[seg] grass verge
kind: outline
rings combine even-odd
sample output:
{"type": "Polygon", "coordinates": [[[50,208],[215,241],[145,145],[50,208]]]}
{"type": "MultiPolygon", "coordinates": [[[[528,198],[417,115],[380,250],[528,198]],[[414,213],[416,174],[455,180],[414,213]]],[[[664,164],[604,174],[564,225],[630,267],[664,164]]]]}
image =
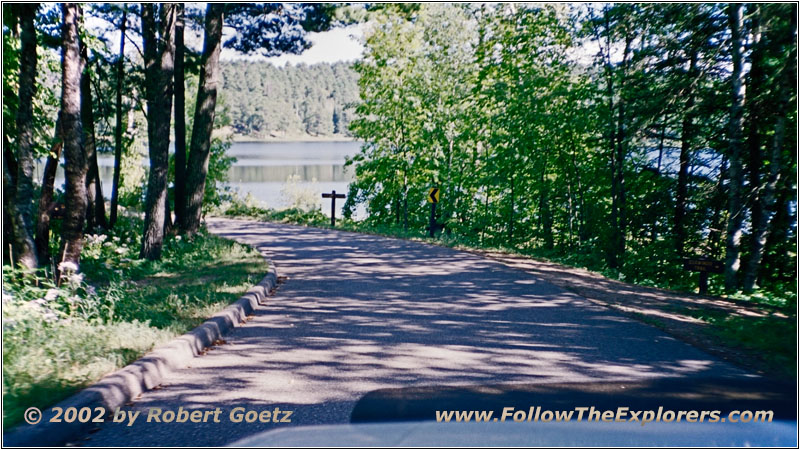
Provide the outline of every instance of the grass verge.
{"type": "Polygon", "coordinates": [[[161,261],[144,261],[137,258],[141,221],[134,218],[123,218],[111,233],[87,235],[81,262],[81,271],[68,277],[60,286],[56,286],[46,272],[27,273],[4,266],[3,271],[3,421],[5,430],[20,422],[23,412],[29,407],[48,407],[96,381],[105,375],[134,361],[154,347],[190,330],[238,298],[267,273],[269,265],[258,252],[246,246],[202,232],[190,240],[175,236],[167,237],[161,261]]]}
{"type": "Polygon", "coordinates": [[[759,316],[727,314],[723,312],[711,310],[704,311],[689,311],[689,315],[697,318],[710,325],[706,332],[718,340],[738,349],[749,357],[762,372],[785,379],[796,379],[797,346],[794,338],[797,334],[797,324],[796,315],[789,316],[779,313],[764,314],[759,316]]]}

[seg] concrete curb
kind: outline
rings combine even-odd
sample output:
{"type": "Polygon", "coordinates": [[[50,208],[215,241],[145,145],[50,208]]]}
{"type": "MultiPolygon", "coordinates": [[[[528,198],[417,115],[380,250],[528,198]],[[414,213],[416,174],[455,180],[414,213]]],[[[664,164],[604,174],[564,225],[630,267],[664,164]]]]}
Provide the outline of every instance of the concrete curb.
{"type": "Polygon", "coordinates": [[[94,408],[105,408],[106,416],[102,419],[107,420],[109,414],[143,392],[161,384],[171,371],[184,367],[205,348],[210,346],[250,315],[277,284],[277,273],[271,263],[269,273],[256,285],[250,288],[246,294],[193,330],[155,349],[130,365],[108,375],[93,385],[43,411],[41,421],[35,425],[24,424],[3,435],[2,447],[32,447],[59,446],[86,433],[93,425],[91,419],[86,423],[81,423],[77,420],[71,423],[61,422],[55,423],[49,422],[54,407],[59,407],[63,410],[73,407],[80,411],[82,407],[91,409],[93,418],[99,414],[94,408]]]}

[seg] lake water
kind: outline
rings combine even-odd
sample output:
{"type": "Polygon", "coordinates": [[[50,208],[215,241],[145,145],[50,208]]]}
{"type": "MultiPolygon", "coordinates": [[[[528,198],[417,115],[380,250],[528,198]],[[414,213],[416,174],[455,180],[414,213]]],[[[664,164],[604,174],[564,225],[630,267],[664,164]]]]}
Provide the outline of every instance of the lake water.
{"type": "MultiPolygon", "coordinates": [[[[243,196],[248,193],[269,207],[279,209],[288,207],[294,198],[302,195],[320,199],[323,212],[330,215],[330,200],[321,200],[321,193],[333,191],[346,194],[348,185],[353,180],[352,167],[345,171],[344,163],[346,157],[355,155],[360,149],[361,142],[303,142],[269,143],[256,142],[252,143],[235,143],[228,153],[238,159],[229,173],[230,186],[240,192],[243,196]],[[287,186],[290,176],[297,180],[293,187],[287,186]]],[[[337,200],[337,216],[341,215],[342,200],[337,200]]]]}
{"type": "MultiPolygon", "coordinates": [[[[330,214],[330,199],[322,200],[320,194],[334,190],[338,193],[347,193],[348,183],[353,180],[352,168],[345,170],[344,166],[345,158],[358,153],[361,142],[239,142],[232,145],[228,154],[237,158],[229,173],[229,185],[244,197],[249,193],[266,207],[277,209],[287,208],[297,197],[319,198],[323,213],[330,214]],[[293,183],[286,183],[291,178],[295,179],[293,183]]],[[[108,198],[110,194],[113,172],[113,156],[103,154],[98,159],[104,195],[108,198]]],[[[55,186],[62,186],[64,181],[62,168],[59,168],[55,186]]],[[[341,215],[342,200],[337,200],[337,216],[341,215]]],[[[37,167],[37,178],[41,181],[41,167],[37,167]]]]}

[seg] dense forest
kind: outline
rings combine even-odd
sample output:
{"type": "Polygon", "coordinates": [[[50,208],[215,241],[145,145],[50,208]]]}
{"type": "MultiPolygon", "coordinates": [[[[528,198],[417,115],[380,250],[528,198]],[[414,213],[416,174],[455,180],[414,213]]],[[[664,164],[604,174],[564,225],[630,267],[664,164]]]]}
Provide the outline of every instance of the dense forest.
{"type": "Polygon", "coordinates": [[[345,207],[366,204],[370,223],[422,230],[429,224],[424,192],[436,185],[444,198],[436,213],[437,227],[469,242],[570,255],[641,282],[687,282],[680,261],[691,256],[725,260],[724,285],[716,278],[716,289],[732,292],[772,283],[793,283],[796,264],[796,7],[788,4],[376,5],[360,16],[366,30],[366,57],[355,64],[278,67],[249,61],[219,62],[221,47],[263,56],[302,52],[309,44],[304,34],[356,19],[339,16],[335,5],[224,4],[203,10],[177,5],[64,5],[4,6],[4,215],[5,259],[31,268],[66,261],[78,264],[84,230],[114,226],[120,201],[144,212],[141,257],[157,260],[165,233],[196,233],[204,210],[226,170],[225,145],[213,130],[230,126],[237,135],[258,138],[305,136],[353,136],[366,142],[361,153],[350,160],[357,174],[345,207]],[[97,153],[114,149],[114,183],[104,191],[98,179],[97,153]],[[186,26],[203,33],[203,52],[193,52],[182,43],[186,26]],[[137,176],[128,155],[137,149],[148,154],[149,170],[137,176]],[[63,155],[67,186],[62,195],[53,188],[53,173],[63,155]],[[65,209],[57,236],[51,234],[51,218],[59,201],[65,209]],[[34,160],[46,157],[43,179],[33,179],[34,160]],[[104,28],[85,28],[86,16],[106,24],[104,28]],[[238,31],[223,37],[222,28],[238,31]]]}
{"type": "Polygon", "coordinates": [[[692,275],[681,267],[684,258],[725,260],[725,276],[712,279],[716,292],[751,291],[757,286],[770,286],[780,292],[795,292],[797,213],[796,4],[637,4],[588,5],[404,5],[384,8],[368,30],[364,60],[357,63],[361,100],[350,129],[367,144],[352,161],[358,180],[351,185],[346,207],[366,202],[371,224],[422,230],[429,225],[427,189],[438,186],[442,198],[435,215],[439,227],[472,245],[495,246],[565,256],[578,263],[609,271],[634,282],[690,288],[692,275]]]}
{"type": "MultiPolygon", "coordinates": [[[[335,5],[309,4],[209,4],[204,12],[195,5],[171,4],[56,4],[4,5],[3,10],[3,126],[4,236],[4,260],[32,271],[40,266],[59,279],[63,266],[77,272],[86,233],[114,229],[121,206],[143,212],[140,258],[159,260],[166,235],[196,235],[206,205],[217,196],[217,181],[226,176],[225,144],[213,131],[233,123],[222,100],[220,53],[224,46],[245,55],[275,56],[285,53],[300,53],[310,46],[306,33],[325,30],[333,25],[335,5]],[[97,158],[100,151],[114,149],[113,185],[104,192],[100,181],[97,158]],[[194,52],[183,43],[187,26],[203,35],[202,52],[194,52]],[[149,164],[146,176],[135,176],[142,166],[125,156],[145,148],[149,164]],[[62,157],[66,183],[63,193],[55,189],[54,178],[62,157]],[[35,161],[46,158],[42,179],[34,179],[35,161]],[[134,195],[124,197],[126,179],[139,184],[132,189],[134,195]],[[234,36],[223,36],[223,28],[235,30],[234,36]]],[[[346,118],[340,102],[319,102],[324,83],[311,90],[309,82],[321,83],[320,71],[335,88],[337,74],[350,74],[344,66],[274,72],[287,75],[284,88],[311,75],[301,96],[293,91],[285,93],[290,106],[298,110],[299,120],[273,123],[275,115],[293,115],[285,110],[263,117],[263,124],[253,117],[270,104],[255,102],[234,109],[250,114],[242,124],[251,132],[292,131],[292,126],[313,134],[342,132],[346,118]]],[[[237,90],[255,101],[271,93],[272,85],[267,81],[258,95],[237,90]]],[[[346,84],[341,84],[341,97],[328,92],[328,98],[345,101],[346,84]]],[[[261,77],[244,70],[252,82],[261,77]]],[[[228,82],[236,84],[231,74],[228,82]]]]}
{"type": "Polygon", "coordinates": [[[280,68],[266,62],[240,61],[221,62],[223,83],[222,96],[235,134],[256,139],[295,136],[350,136],[349,126],[353,113],[352,107],[358,100],[357,74],[346,63],[305,65],[290,65],[280,68]]]}

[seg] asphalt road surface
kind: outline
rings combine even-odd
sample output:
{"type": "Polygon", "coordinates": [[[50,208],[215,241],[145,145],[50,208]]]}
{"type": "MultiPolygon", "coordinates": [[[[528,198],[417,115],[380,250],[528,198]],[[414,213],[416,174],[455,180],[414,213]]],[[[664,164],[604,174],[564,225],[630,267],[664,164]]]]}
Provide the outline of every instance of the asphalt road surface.
{"type": "Polygon", "coordinates": [[[502,383],[590,382],[604,380],[643,380],[667,377],[686,377],[688,382],[704,377],[746,378],[746,373],[657,330],[565,291],[531,275],[486,258],[441,247],[375,236],[294,226],[211,218],[207,223],[212,232],[254,246],[275,263],[279,277],[289,277],[248,322],[225,337],[226,344],[213,349],[173,375],[160,388],[145,393],[125,412],[142,412],[133,425],[105,422],[77,445],[118,446],[220,446],[264,430],[297,425],[347,423],[358,400],[376,389],[442,386],[479,387],[502,383]],[[212,411],[220,407],[219,424],[210,419],[205,423],[146,423],[150,408],[212,411]],[[259,412],[292,411],[291,423],[232,423],[230,413],[236,407],[259,412]]]}

